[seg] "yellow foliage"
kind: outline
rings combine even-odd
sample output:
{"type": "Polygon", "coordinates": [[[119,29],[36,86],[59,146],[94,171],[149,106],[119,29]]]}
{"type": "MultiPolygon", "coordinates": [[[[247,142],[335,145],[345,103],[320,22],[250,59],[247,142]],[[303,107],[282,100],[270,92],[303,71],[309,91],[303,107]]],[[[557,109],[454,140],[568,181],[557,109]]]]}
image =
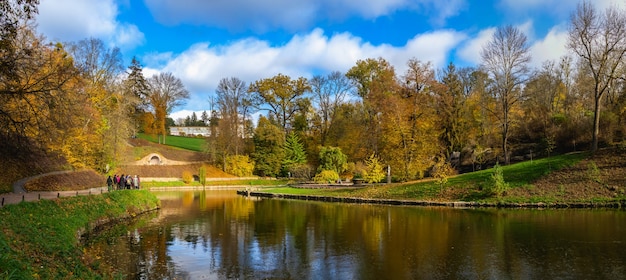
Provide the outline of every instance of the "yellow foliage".
{"type": "Polygon", "coordinates": [[[185,184],[190,184],[194,179],[193,174],[189,171],[183,171],[182,175],[182,179],[185,184]]]}

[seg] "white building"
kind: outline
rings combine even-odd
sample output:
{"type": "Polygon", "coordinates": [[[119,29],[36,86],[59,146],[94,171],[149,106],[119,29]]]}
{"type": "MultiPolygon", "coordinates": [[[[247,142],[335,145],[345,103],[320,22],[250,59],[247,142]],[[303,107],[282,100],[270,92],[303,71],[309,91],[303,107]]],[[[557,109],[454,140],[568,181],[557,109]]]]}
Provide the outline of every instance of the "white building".
{"type": "Polygon", "coordinates": [[[194,136],[201,135],[204,137],[209,137],[211,133],[210,132],[210,127],[207,127],[196,126],[192,127],[170,127],[170,135],[185,136],[194,136]]]}

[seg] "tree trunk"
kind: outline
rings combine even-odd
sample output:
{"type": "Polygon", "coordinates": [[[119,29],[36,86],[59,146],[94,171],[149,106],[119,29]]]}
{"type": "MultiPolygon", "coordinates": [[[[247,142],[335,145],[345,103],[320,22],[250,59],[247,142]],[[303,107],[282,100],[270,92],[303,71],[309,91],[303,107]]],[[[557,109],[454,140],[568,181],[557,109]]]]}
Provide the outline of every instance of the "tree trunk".
{"type": "Polygon", "coordinates": [[[600,108],[601,99],[602,95],[598,96],[596,95],[594,107],[594,119],[593,130],[592,141],[591,152],[594,153],[598,150],[598,143],[600,118],[600,114],[601,106],[600,108]]]}

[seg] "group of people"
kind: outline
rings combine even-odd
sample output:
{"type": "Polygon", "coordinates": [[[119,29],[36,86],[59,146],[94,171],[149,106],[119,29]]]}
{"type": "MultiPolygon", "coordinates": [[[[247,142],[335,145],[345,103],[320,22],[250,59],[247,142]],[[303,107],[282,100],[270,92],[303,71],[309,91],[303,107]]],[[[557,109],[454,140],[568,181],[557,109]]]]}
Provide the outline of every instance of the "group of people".
{"type": "Polygon", "coordinates": [[[129,189],[139,189],[140,187],[140,180],[138,176],[134,174],[134,177],[131,177],[131,175],[125,175],[123,174],[119,176],[116,173],[112,178],[109,174],[107,181],[108,190],[111,191],[115,188],[118,190],[129,189]]]}

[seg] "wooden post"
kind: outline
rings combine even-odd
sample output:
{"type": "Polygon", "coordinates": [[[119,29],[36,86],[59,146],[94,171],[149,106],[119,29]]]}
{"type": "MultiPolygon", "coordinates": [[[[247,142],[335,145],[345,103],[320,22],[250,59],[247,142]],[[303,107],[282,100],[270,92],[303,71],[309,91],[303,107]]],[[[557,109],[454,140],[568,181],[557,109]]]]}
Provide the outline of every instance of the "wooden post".
{"type": "Polygon", "coordinates": [[[26,201],[25,200],[25,195],[22,195],[22,202],[26,201]]]}

